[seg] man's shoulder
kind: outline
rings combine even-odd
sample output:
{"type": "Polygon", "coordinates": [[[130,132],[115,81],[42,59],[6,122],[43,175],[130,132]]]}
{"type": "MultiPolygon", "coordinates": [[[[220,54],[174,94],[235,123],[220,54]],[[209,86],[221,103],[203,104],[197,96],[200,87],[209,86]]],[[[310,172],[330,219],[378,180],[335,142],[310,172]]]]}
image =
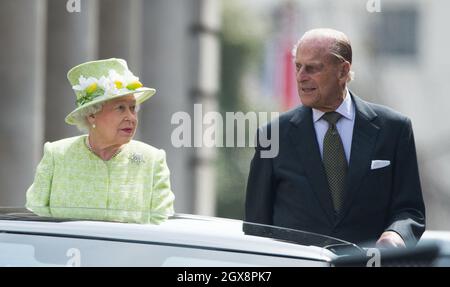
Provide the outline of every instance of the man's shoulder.
{"type": "Polygon", "coordinates": [[[280,122],[290,122],[294,116],[295,116],[302,112],[306,111],[307,107],[300,105],[296,107],[289,110],[285,112],[280,115],[280,122]]]}
{"type": "Polygon", "coordinates": [[[384,122],[400,122],[404,123],[409,121],[408,117],[400,112],[390,107],[380,104],[374,103],[364,100],[360,98],[355,98],[355,104],[361,113],[361,109],[365,109],[365,111],[369,110],[373,111],[376,115],[377,119],[384,122]]]}
{"type": "Polygon", "coordinates": [[[298,106],[296,107],[291,109],[287,111],[280,114],[279,117],[278,117],[267,124],[266,126],[270,126],[269,127],[274,124],[275,120],[280,126],[284,126],[288,124],[299,114],[306,111],[307,107],[302,106],[298,106]]]}

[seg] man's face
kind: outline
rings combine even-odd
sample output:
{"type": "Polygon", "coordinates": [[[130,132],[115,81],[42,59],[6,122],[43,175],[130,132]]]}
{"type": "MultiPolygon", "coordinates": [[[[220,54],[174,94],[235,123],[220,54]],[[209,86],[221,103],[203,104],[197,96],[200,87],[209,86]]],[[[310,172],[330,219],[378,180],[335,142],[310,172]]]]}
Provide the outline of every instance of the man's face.
{"type": "Polygon", "coordinates": [[[303,105],[320,110],[325,112],[335,110],[342,101],[343,86],[342,77],[340,79],[340,65],[328,51],[329,42],[312,39],[306,39],[301,42],[297,49],[295,62],[296,66],[296,77],[299,95],[303,105]]]}

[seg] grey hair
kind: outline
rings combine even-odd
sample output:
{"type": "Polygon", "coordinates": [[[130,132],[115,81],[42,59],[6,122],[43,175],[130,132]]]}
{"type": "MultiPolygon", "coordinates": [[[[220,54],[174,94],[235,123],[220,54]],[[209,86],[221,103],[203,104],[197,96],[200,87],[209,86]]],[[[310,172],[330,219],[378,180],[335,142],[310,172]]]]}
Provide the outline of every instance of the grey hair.
{"type": "MultiPolygon", "coordinates": [[[[308,38],[320,38],[318,37],[326,38],[334,40],[329,47],[330,54],[334,56],[342,62],[348,62],[351,66],[352,62],[352,49],[351,44],[347,36],[342,32],[333,29],[323,28],[313,29],[306,32],[298,41],[294,46],[292,50],[292,55],[295,60],[297,50],[299,46],[302,41],[308,38]]],[[[351,82],[354,78],[354,71],[350,70],[348,74],[347,83],[351,82]]]]}
{"type": "Polygon", "coordinates": [[[86,118],[101,111],[103,107],[104,102],[100,103],[98,103],[84,108],[82,109],[78,112],[73,115],[73,117],[75,124],[80,131],[88,133],[90,128],[90,123],[86,118]]]}

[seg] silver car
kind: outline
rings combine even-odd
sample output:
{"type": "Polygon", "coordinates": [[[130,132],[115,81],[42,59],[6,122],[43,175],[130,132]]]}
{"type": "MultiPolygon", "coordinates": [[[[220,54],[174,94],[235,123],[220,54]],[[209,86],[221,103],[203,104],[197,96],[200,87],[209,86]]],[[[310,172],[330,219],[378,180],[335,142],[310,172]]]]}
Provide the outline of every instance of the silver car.
{"type": "Polygon", "coordinates": [[[79,216],[84,212],[59,212],[52,211],[45,215],[38,215],[25,209],[0,208],[0,266],[176,266],[180,267],[217,266],[247,267],[252,266],[331,266],[333,261],[354,252],[364,252],[359,247],[348,242],[326,236],[295,230],[256,224],[252,224],[237,220],[180,214],[154,221],[146,214],[129,213],[121,211],[111,216],[110,212],[106,215],[105,210],[89,210],[90,216],[79,216]],[[137,219],[147,218],[144,223],[137,219]],[[65,217],[61,214],[72,214],[65,217]]]}

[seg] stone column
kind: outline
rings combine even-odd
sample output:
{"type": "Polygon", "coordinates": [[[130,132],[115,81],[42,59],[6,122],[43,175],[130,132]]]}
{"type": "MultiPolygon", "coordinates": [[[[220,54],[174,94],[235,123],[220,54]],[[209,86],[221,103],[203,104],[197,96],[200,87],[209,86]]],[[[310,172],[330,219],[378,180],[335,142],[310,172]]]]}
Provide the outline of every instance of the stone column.
{"type": "Polygon", "coordinates": [[[190,59],[194,56],[189,27],[192,22],[192,14],[191,9],[193,0],[166,0],[162,1],[144,1],[143,51],[143,58],[142,67],[143,75],[142,80],[145,85],[156,89],[157,93],[141,107],[140,115],[141,119],[140,127],[143,141],[166,151],[168,165],[171,171],[171,177],[172,189],[175,194],[175,212],[192,213],[194,209],[194,172],[192,164],[193,148],[175,148],[171,142],[171,134],[174,127],[171,123],[171,118],[173,114],[180,111],[189,112],[192,107],[189,91],[191,87],[190,74],[197,74],[197,68],[190,66],[190,59]]]}
{"type": "Polygon", "coordinates": [[[41,156],[43,137],[43,122],[45,59],[46,0],[1,0],[0,5],[0,33],[1,37],[0,52],[0,75],[2,92],[0,93],[2,108],[0,115],[0,206],[24,206],[26,190],[32,183],[36,166],[41,156]]]}
{"type": "Polygon", "coordinates": [[[143,12],[142,10],[143,4],[142,0],[130,0],[126,1],[120,0],[100,0],[100,16],[99,51],[99,58],[121,58],[125,59],[133,72],[140,74],[141,70],[142,36],[143,12]]]}
{"type": "Polygon", "coordinates": [[[175,148],[171,140],[172,133],[178,125],[171,124],[172,116],[178,112],[189,113],[191,121],[189,125],[191,129],[191,145],[194,146],[194,138],[202,128],[202,124],[194,121],[194,103],[203,104],[204,113],[213,108],[216,102],[214,98],[217,90],[218,77],[217,73],[218,47],[218,41],[214,31],[217,25],[214,21],[218,19],[219,11],[216,0],[201,1],[197,0],[167,0],[163,1],[144,1],[143,60],[143,83],[157,89],[157,94],[144,105],[141,110],[141,126],[142,136],[145,141],[157,147],[166,149],[168,164],[171,171],[172,186],[176,197],[175,206],[176,212],[198,213],[208,215],[214,214],[215,200],[215,179],[211,162],[214,152],[210,149],[206,151],[203,146],[175,148]]]}
{"type": "Polygon", "coordinates": [[[98,24],[99,20],[98,5],[98,1],[94,0],[80,0],[80,11],[69,12],[66,6],[68,1],[56,0],[48,0],[48,27],[47,50],[47,76],[46,83],[45,128],[45,141],[52,141],[76,135],[80,133],[75,127],[71,127],[65,123],[64,118],[76,107],[75,100],[75,96],[68,81],[66,76],[69,69],[83,62],[96,59],[97,55],[98,38],[98,24]]]}
{"type": "MultiPolygon", "coordinates": [[[[215,112],[219,111],[217,96],[218,96],[219,78],[220,42],[218,35],[220,27],[220,3],[216,0],[194,0],[195,4],[197,8],[194,12],[195,17],[191,31],[194,43],[199,48],[194,50],[196,54],[195,60],[191,65],[197,69],[197,74],[194,74],[193,84],[191,93],[193,102],[202,104],[204,115],[210,111],[215,112]]],[[[194,191],[195,197],[194,213],[199,214],[213,216],[216,214],[216,175],[214,162],[216,159],[216,143],[210,143],[205,141],[212,140],[204,137],[206,129],[211,127],[211,124],[198,126],[194,122],[194,128],[196,132],[195,136],[198,140],[203,141],[202,147],[195,149],[194,160],[194,176],[195,180],[194,191]],[[203,131],[201,134],[197,131],[203,131]]],[[[216,128],[216,133],[220,130],[216,128]]]]}
{"type": "MultiPolygon", "coordinates": [[[[143,0],[100,0],[99,46],[98,54],[100,59],[113,58],[121,58],[126,60],[131,71],[139,77],[142,73],[142,51],[143,7],[143,0]]],[[[141,139],[140,124],[134,138],[141,139]]]]}

